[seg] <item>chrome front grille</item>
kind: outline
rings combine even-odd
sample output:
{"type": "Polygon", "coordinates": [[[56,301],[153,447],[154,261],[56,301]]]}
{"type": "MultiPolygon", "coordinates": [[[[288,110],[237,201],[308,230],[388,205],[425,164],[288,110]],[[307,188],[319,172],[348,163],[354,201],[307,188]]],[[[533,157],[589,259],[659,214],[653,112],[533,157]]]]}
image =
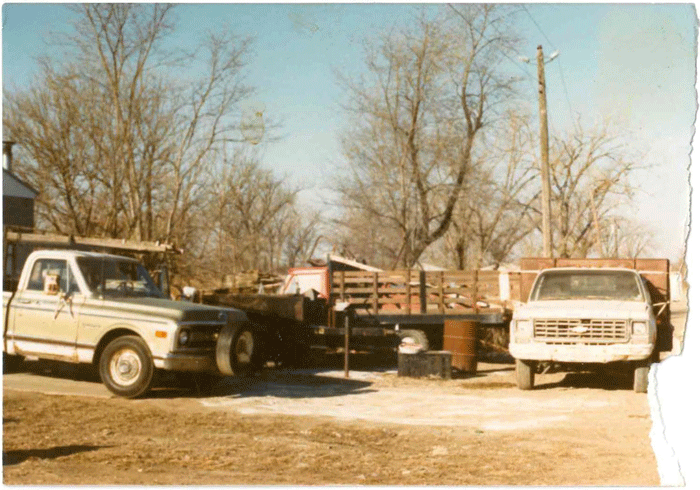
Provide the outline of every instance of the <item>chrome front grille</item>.
{"type": "Polygon", "coordinates": [[[187,349],[214,349],[218,340],[220,330],[226,325],[223,323],[216,323],[212,322],[204,323],[197,322],[185,323],[183,322],[179,324],[189,331],[189,339],[186,345],[182,346],[178,346],[178,350],[187,349]]]}
{"type": "Polygon", "coordinates": [[[627,342],[629,338],[629,329],[627,320],[605,319],[537,319],[534,323],[534,339],[553,344],[595,344],[627,342]]]}
{"type": "Polygon", "coordinates": [[[190,339],[188,343],[188,347],[195,348],[210,348],[216,345],[216,343],[221,326],[212,326],[209,325],[205,326],[195,326],[191,328],[190,339]]]}

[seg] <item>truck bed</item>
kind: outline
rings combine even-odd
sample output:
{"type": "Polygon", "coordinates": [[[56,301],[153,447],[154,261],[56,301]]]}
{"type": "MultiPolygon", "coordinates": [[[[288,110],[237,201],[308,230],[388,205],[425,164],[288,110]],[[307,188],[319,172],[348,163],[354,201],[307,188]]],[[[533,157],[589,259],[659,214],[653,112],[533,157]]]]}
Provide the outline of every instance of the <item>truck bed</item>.
{"type": "MultiPolygon", "coordinates": [[[[374,272],[362,271],[334,271],[330,295],[332,302],[345,302],[351,305],[358,316],[371,317],[382,323],[442,324],[446,318],[478,321],[482,323],[498,324],[506,321],[510,309],[508,301],[501,299],[501,273],[497,271],[420,271],[407,270],[374,272]]],[[[519,288],[519,281],[511,281],[512,288],[519,288]]]]}
{"type": "Polygon", "coordinates": [[[326,301],[322,299],[312,299],[303,295],[242,294],[219,290],[202,294],[202,302],[210,305],[232,307],[251,313],[304,323],[316,323],[324,324],[327,320],[325,316],[326,308],[326,301]]]}

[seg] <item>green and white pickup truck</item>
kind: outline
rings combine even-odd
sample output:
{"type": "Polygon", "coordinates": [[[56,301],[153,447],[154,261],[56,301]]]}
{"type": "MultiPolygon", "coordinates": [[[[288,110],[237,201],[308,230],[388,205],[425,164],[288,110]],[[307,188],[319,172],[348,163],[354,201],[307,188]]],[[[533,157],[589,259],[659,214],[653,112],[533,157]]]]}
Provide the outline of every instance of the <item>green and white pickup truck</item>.
{"type": "Polygon", "coordinates": [[[6,368],[28,356],[77,363],[90,363],[98,367],[102,381],[110,391],[120,396],[131,398],[141,396],[151,388],[156,370],[213,375],[232,375],[255,367],[259,359],[258,334],[243,311],[168,300],[154,284],[146,269],[136,260],[119,256],[76,251],[35,251],[26,260],[16,291],[3,293],[4,340],[3,345],[3,360],[6,368]]]}

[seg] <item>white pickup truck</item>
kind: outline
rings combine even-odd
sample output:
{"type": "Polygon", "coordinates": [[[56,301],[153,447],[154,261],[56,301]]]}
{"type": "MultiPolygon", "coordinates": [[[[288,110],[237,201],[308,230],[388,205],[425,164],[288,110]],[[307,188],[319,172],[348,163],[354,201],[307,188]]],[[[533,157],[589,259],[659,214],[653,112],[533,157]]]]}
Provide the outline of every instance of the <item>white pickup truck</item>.
{"type": "Polygon", "coordinates": [[[90,363],[98,367],[102,381],[110,391],[120,396],[131,398],[141,396],[150,389],[156,369],[205,375],[231,375],[253,367],[259,355],[258,334],[243,312],[230,308],[222,308],[167,300],[154,284],[145,268],[136,260],[119,256],[76,251],[36,251],[25,261],[16,292],[3,292],[4,339],[3,356],[5,370],[28,356],[77,363],[90,363]]]}
{"type": "Polygon", "coordinates": [[[510,327],[509,351],[516,361],[516,381],[520,389],[531,389],[534,384],[534,373],[539,362],[553,362],[567,367],[618,362],[630,362],[634,368],[634,391],[645,392],[647,388],[649,365],[656,357],[657,326],[651,296],[643,278],[637,270],[618,268],[576,268],[543,269],[535,279],[528,301],[515,309],[510,327]]]}

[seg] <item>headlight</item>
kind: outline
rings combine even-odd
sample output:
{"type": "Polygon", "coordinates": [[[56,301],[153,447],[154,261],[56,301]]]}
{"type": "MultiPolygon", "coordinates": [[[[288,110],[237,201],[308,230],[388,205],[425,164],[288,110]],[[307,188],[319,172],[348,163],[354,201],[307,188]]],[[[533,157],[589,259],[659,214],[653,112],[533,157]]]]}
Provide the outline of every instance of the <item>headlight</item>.
{"type": "Polygon", "coordinates": [[[513,340],[524,342],[527,342],[533,335],[533,324],[532,320],[514,320],[513,323],[514,329],[513,336],[513,340]]]}
{"type": "Polygon", "coordinates": [[[530,320],[516,320],[516,332],[519,333],[526,334],[531,332],[532,330],[532,321],[530,320]]]}
{"type": "Polygon", "coordinates": [[[647,334],[648,330],[647,322],[633,322],[632,325],[632,331],[633,335],[643,335],[647,334]]]}
{"type": "Polygon", "coordinates": [[[182,346],[186,345],[189,339],[190,333],[189,335],[189,330],[184,329],[180,331],[178,338],[178,342],[180,346],[182,346]]]}

